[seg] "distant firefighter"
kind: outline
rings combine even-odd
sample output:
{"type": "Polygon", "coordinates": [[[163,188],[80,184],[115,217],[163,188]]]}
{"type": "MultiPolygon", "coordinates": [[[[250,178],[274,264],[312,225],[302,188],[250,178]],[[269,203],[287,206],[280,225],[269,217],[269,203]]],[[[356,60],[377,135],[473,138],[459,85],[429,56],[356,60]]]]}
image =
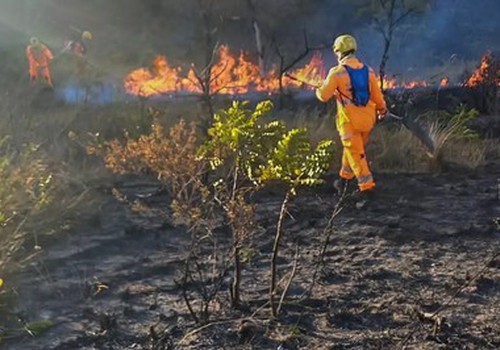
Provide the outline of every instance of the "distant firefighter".
{"type": "Polygon", "coordinates": [[[34,37],[30,39],[30,46],[29,44],[26,50],[26,54],[29,62],[29,72],[30,78],[33,83],[37,80],[40,69],[42,76],[48,84],[49,86],[53,86],[50,73],[49,64],[54,58],[52,53],[38,38],[34,37]]]}
{"type": "Polygon", "coordinates": [[[86,56],[88,51],[88,43],[93,37],[92,33],[88,31],[84,31],[73,39],[65,42],[61,53],[69,53],[74,55],[76,59],[76,65],[77,71],[80,76],[84,76],[87,66],[86,56]]]}
{"type": "Polygon", "coordinates": [[[86,55],[88,50],[87,44],[93,37],[92,33],[88,31],[83,31],[81,35],[71,40],[66,41],[62,50],[61,53],[72,53],[78,56],[82,57],[86,55]]]}

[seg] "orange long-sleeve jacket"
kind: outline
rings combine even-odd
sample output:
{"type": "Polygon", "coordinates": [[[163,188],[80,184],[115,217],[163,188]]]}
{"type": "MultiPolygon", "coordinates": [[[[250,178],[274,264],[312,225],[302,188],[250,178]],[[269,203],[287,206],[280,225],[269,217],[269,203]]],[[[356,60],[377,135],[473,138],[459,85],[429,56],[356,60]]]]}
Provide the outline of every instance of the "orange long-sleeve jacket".
{"type": "Polygon", "coordinates": [[[375,73],[371,67],[369,70],[369,80],[370,100],[366,106],[357,106],[353,104],[352,99],[351,84],[348,72],[343,66],[347,65],[355,69],[359,69],[363,67],[363,63],[358,59],[352,55],[343,59],[338,66],[331,69],[327,77],[321,87],[316,90],[316,96],[320,101],[326,102],[335,96],[337,101],[338,113],[337,125],[341,125],[348,122],[353,123],[355,128],[364,131],[370,130],[373,126],[375,122],[377,112],[382,113],[386,112],[386,104],[375,73]]]}
{"type": "Polygon", "coordinates": [[[27,47],[26,52],[30,65],[34,65],[42,67],[46,67],[53,59],[53,55],[51,51],[45,45],[40,43],[39,46],[34,46],[30,45],[27,47]]]}

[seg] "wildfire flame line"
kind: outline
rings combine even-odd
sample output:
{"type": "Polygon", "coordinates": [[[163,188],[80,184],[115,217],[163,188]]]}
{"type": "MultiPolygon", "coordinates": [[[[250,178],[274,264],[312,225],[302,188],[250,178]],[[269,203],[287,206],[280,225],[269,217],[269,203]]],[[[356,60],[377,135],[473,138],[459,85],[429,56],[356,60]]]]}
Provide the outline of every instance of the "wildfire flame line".
{"type": "MultiPolygon", "coordinates": [[[[260,72],[259,66],[251,61],[243,51],[236,55],[232,53],[227,45],[222,45],[217,51],[217,59],[211,67],[209,85],[211,94],[245,94],[251,91],[266,93],[278,92],[280,88],[279,72],[275,68],[266,73],[260,72]]],[[[132,71],[125,77],[124,82],[125,91],[130,94],[145,97],[182,92],[199,94],[203,92],[202,85],[199,81],[199,77],[193,67],[184,73],[181,67],[172,67],[165,56],[158,55],[154,60],[150,68],[139,68],[132,71]]],[[[316,86],[321,85],[326,74],[325,66],[320,53],[315,53],[304,67],[293,70],[282,76],[282,88],[287,89],[298,89],[311,90],[316,86]]],[[[487,78],[491,61],[491,54],[486,54],[481,61],[481,65],[468,80],[466,86],[475,87],[487,78]]],[[[392,77],[387,77],[384,81],[384,87],[388,89],[403,88],[408,89],[431,86],[432,84],[424,80],[400,81],[392,77]]],[[[440,88],[449,86],[450,82],[449,77],[443,77],[439,84],[440,88]]]]}
{"type": "MultiPolygon", "coordinates": [[[[280,85],[278,75],[274,69],[262,76],[258,66],[250,61],[243,51],[237,57],[229,50],[228,46],[224,45],[218,49],[218,59],[211,68],[210,75],[210,91],[215,94],[244,94],[250,91],[265,92],[271,92],[279,90],[280,85]]],[[[139,68],[129,73],[124,80],[124,86],[127,93],[144,97],[179,92],[203,93],[196,73],[192,67],[183,77],[182,68],[170,66],[165,56],[157,56],[150,68],[139,68]]],[[[300,81],[306,81],[318,85],[322,82],[325,75],[324,65],[320,53],[315,53],[307,65],[302,68],[293,71],[293,76],[299,79],[295,81],[283,75],[282,82],[284,88],[293,88],[313,89],[300,81]]]]}

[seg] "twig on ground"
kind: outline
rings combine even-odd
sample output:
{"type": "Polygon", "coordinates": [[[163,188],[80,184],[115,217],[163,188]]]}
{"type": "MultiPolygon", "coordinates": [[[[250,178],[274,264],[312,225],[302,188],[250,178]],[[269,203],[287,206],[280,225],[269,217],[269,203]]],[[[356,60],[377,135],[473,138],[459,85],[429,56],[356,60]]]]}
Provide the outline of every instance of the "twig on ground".
{"type": "Polygon", "coordinates": [[[269,299],[268,301],[267,301],[262,305],[254,311],[250,317],[250,318],[254,318],[258,313],[267,307],[270,303],[269,299]]]}

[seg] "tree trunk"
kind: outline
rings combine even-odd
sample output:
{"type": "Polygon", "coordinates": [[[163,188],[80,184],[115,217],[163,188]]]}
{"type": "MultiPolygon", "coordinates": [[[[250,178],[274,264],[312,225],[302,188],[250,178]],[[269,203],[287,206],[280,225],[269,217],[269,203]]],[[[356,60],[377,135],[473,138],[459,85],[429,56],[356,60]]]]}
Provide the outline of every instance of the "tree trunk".
{"type": "Polygon", "coordinates": [[[283,77],[285,73],[284,62],[284,57],[281,56],[280,59],[280,65],[279,84],[279,108],[280,110],[284,108],[284,92],[283,77]]]}
{"type": "Polygon", "coordinates": [[[260,74],[263,76],[265,73],[264,52],[264,48],[263,46],[261,30],[257,20],[257,13],[255,4],[255,0],[247,0],[247,5],[251,14],[252,18],[252,25],[255,37],[256,46],[258,57],[259,66],[260,74]]]}
{"type": "Polygon", "coordinates": [[[389,57],[389,51],[391,44],[392,38],[392,34],[391,37],[386,38],[384,46],[384,49],[379,69],[380,85],[382,91],[384,90],[385,70],[389,57]]]}
{"type": "Polygon", "coordinates": [[[260,28],[256,19],[255,18],[251,21],[253,22],[253,27],[255,35],[258,58],[259,68],[261,76],[265,76],[265,68],[264,53],[264,49],[262,41],[261,32],[260,28]]]}

